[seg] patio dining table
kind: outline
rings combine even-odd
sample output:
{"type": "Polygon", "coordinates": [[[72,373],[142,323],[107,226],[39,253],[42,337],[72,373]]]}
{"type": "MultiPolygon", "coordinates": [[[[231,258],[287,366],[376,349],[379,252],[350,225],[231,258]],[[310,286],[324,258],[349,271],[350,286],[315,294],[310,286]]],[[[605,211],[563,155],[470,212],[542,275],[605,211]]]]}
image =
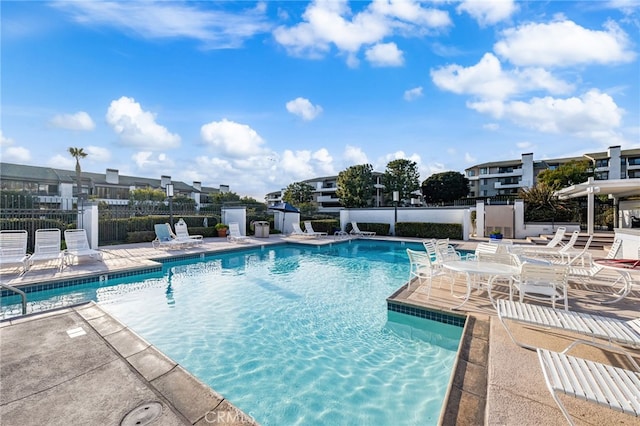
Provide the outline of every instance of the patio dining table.
{"type": "Polygon", "coordinates": [[[493,306],[496,306],[491,293],[492,286],[495,279],[502,277],[511,278],[520,274],[520,268],[516,266],[502,263],[472,260],[455,260],[442,263],[442,267],[454,273],[464,273],[466,276],[466,291],[463,297],[462,303],[451,308],[453,310],[459,309],[469,301],[474,283],[473,276],[488,276],[487,291],[489,298],[493,306]]]}

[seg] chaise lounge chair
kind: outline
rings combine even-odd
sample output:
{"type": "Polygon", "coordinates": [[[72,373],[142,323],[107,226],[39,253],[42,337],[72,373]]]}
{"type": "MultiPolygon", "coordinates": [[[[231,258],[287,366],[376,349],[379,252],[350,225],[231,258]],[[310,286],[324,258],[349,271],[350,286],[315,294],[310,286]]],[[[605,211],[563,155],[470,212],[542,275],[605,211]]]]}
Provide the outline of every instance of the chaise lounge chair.
{"type": "Polygon", "coordinates": [[[305,232],[309,234],[312,234],[318,236],[325,236],[329,235],[325,232],[318,232],[314,231],[311,221],[306,221],[304,222],[305,226],[305,232]]]}
{"type": "Polygon", "coordinates": [[[61,248],[61,234],[60,230],[56,228],[50,229],[40,229],[36,230],[35,236],[34,253],[29,258],[27,262],[28,266],[28,270],[30,270],[36,262],[41,262],[54,261],[54,265],[61,271],[64,265],[64,252],[61,248]]]}
{"type": "MultiPolygon", "coordinates": [[[[601,405],[640,418],[640,373],[572,356],[543,349],[537,349],[538,356],[546,384],[554,399],[569,424],[574,425],[572,418],[557,394],[561,393],[601,405]]],[[[631,360],[634,366],[638,371],[638,364],[631,360]]]]}
{"type": "Polygon", "coordinates": [[[175,228],[176,240],[183,242],[186,245],[201,245],[203,242],[203,235],[190,235],[188,231],[188,227],[186,223],[182,218],[174,226],[175,228]]]}
{"type": "Polygon", "coordinates": [[[292,237],[312,238],[316,238],[319,236],[318,235],[303,231],[301,228],[299,223],[292,223],[292,226],[293,230],[289,236],[292,237]]]}
{"type": "Polygon", "coordinates": [[[180,249],[184,248],[185,244],[184,242],[180,241],[174,236],[168,223],[163,224],[155,224],[154,227],[156,235],[156,239],[152,240],[152,246],[157,249],[159,248],[172,249],[180,249]]]}
{"type": "Polygon", "coordinates": [[[85,229],[70,229],[64,231],[64,237],[67,248],[65,251],[65,258],[68,264],[72,263],[73,259],[70,263],[68,258],[75,258],[77,262],[80,257],[89,257],[94,260],[101,261],[103,260],[103,256],[100,251],[92,249],[89,245],[87,235],[85,229]]]}
{"type": "MultiPolygon", "coordinates": [[[[640,348],[640,318],[627,321],[595,314],[562,310],[543,306],[500,299],[497,303],[498,318],[514,343],[521,347],[529,349],[536,349],[536,347],[518,341],[511,332],[505,320],[510,320],[520,323],[545,328],[555,328],[581,334],[592,339],[596,338],[608,341],[607,349],[611,349],[613,343],[625,346],[640,348]]],[[[578,344],[588,342],[585,340],[576,340],[568,349],[578,344]]],[[[594,344],[593,340],[588,343],[594,344]]]]}
{"type": "Polygon", "coordinates": [[[29,257],[27,253],[27,247],[28,233],[24,230],[2,230],[0,233],[0,266],[7,265],[21,265],[22,267],[21,274],[27,270],[28,266],[27,262],[29,257]]]}
{"type": "Polygon", "coordinates": [[[376,232],[370,231],[361,231],[358,226],[357,222],[353,221],[351,223],[352,225],[352,229],[350,233],[353,235],[361,237],[371,237],[376,235],[376,232]]]}
{"type": "Polygon", "coordinates": [[[249,237],[242,235],[241,234],[239,224],[236,222],[233,222],[229,223],[229,234],[226,239],[230,242],[249,242],[249,237]]]}

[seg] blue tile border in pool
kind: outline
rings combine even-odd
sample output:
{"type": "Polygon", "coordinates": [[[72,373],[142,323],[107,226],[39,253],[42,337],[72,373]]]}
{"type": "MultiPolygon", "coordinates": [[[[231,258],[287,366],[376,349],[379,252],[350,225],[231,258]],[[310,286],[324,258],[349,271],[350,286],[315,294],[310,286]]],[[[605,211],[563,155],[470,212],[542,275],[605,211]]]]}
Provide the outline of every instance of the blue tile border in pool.
{"type": "MultiPolygon", "coordinates": [[[[115,279],[128,277],[137,275],[162,272],[162,266],[160,265],[146,268],[117,272],[101,274],[80,278],[61,281],[54,281],[43,283],[35,283],[17,287],[19,289],[26,293],[30,293],[68,287],[115,279]]],[[[0,297],[16,296],[16,293],[10,290],[3,288],[0,292],[0,297]]]]}
{"type": "Polygon", "coordinates": [[[387,300],[387,310],[410,315],[443,323],[461,327],[464,327],[466,319],[465,317],[457,316],[442,312],[436,312],[422,308],[393,302],[394,301],[387,300]]]}

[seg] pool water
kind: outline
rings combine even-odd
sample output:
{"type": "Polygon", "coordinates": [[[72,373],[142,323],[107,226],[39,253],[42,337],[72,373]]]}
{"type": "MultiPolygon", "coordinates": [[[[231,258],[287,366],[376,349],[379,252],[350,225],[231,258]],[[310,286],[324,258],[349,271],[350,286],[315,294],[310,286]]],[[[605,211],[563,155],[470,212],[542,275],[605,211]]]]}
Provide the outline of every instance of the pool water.
{"type": "Polygon", "coordinates": [[[387,311],[385,299],[407,281],[409,264],[404,246],[397,243],[359,240],[325,247],[294,245],[257,248],[217,255],[201,261],[181,261],[165,263],[164,274],[132,282],[113,282],[98,288],[77,289],[69,298],[92,297],[105,309],[261,424],[268,425],[428,425],[437,423],[451,374],[462,328],[387,311]]]}

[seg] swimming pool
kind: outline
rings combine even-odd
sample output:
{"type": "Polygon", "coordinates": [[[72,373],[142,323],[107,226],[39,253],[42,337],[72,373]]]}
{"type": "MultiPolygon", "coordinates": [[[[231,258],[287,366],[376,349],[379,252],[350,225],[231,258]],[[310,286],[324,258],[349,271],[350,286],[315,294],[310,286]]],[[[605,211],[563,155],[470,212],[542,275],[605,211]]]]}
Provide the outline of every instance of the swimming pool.
{"type": "Polygon", "coordinates": [[[51,290],[48,298],[63,297],[70,299],[89,297],[259,422],[266,425],[325,424],[341,425],[360,424],[429,425],[437,422],[451,374],[462,328],[387,311],[385,299],[406,281],[408,274],[407,246],[386,242],[360,240],[323,247],[311,247],[300,245],[274,246],[216,255],[200,261],[166,262],[163,273],[134,281],[129,279],[100,286],[83,286],[61,295],[51,290]]]}

